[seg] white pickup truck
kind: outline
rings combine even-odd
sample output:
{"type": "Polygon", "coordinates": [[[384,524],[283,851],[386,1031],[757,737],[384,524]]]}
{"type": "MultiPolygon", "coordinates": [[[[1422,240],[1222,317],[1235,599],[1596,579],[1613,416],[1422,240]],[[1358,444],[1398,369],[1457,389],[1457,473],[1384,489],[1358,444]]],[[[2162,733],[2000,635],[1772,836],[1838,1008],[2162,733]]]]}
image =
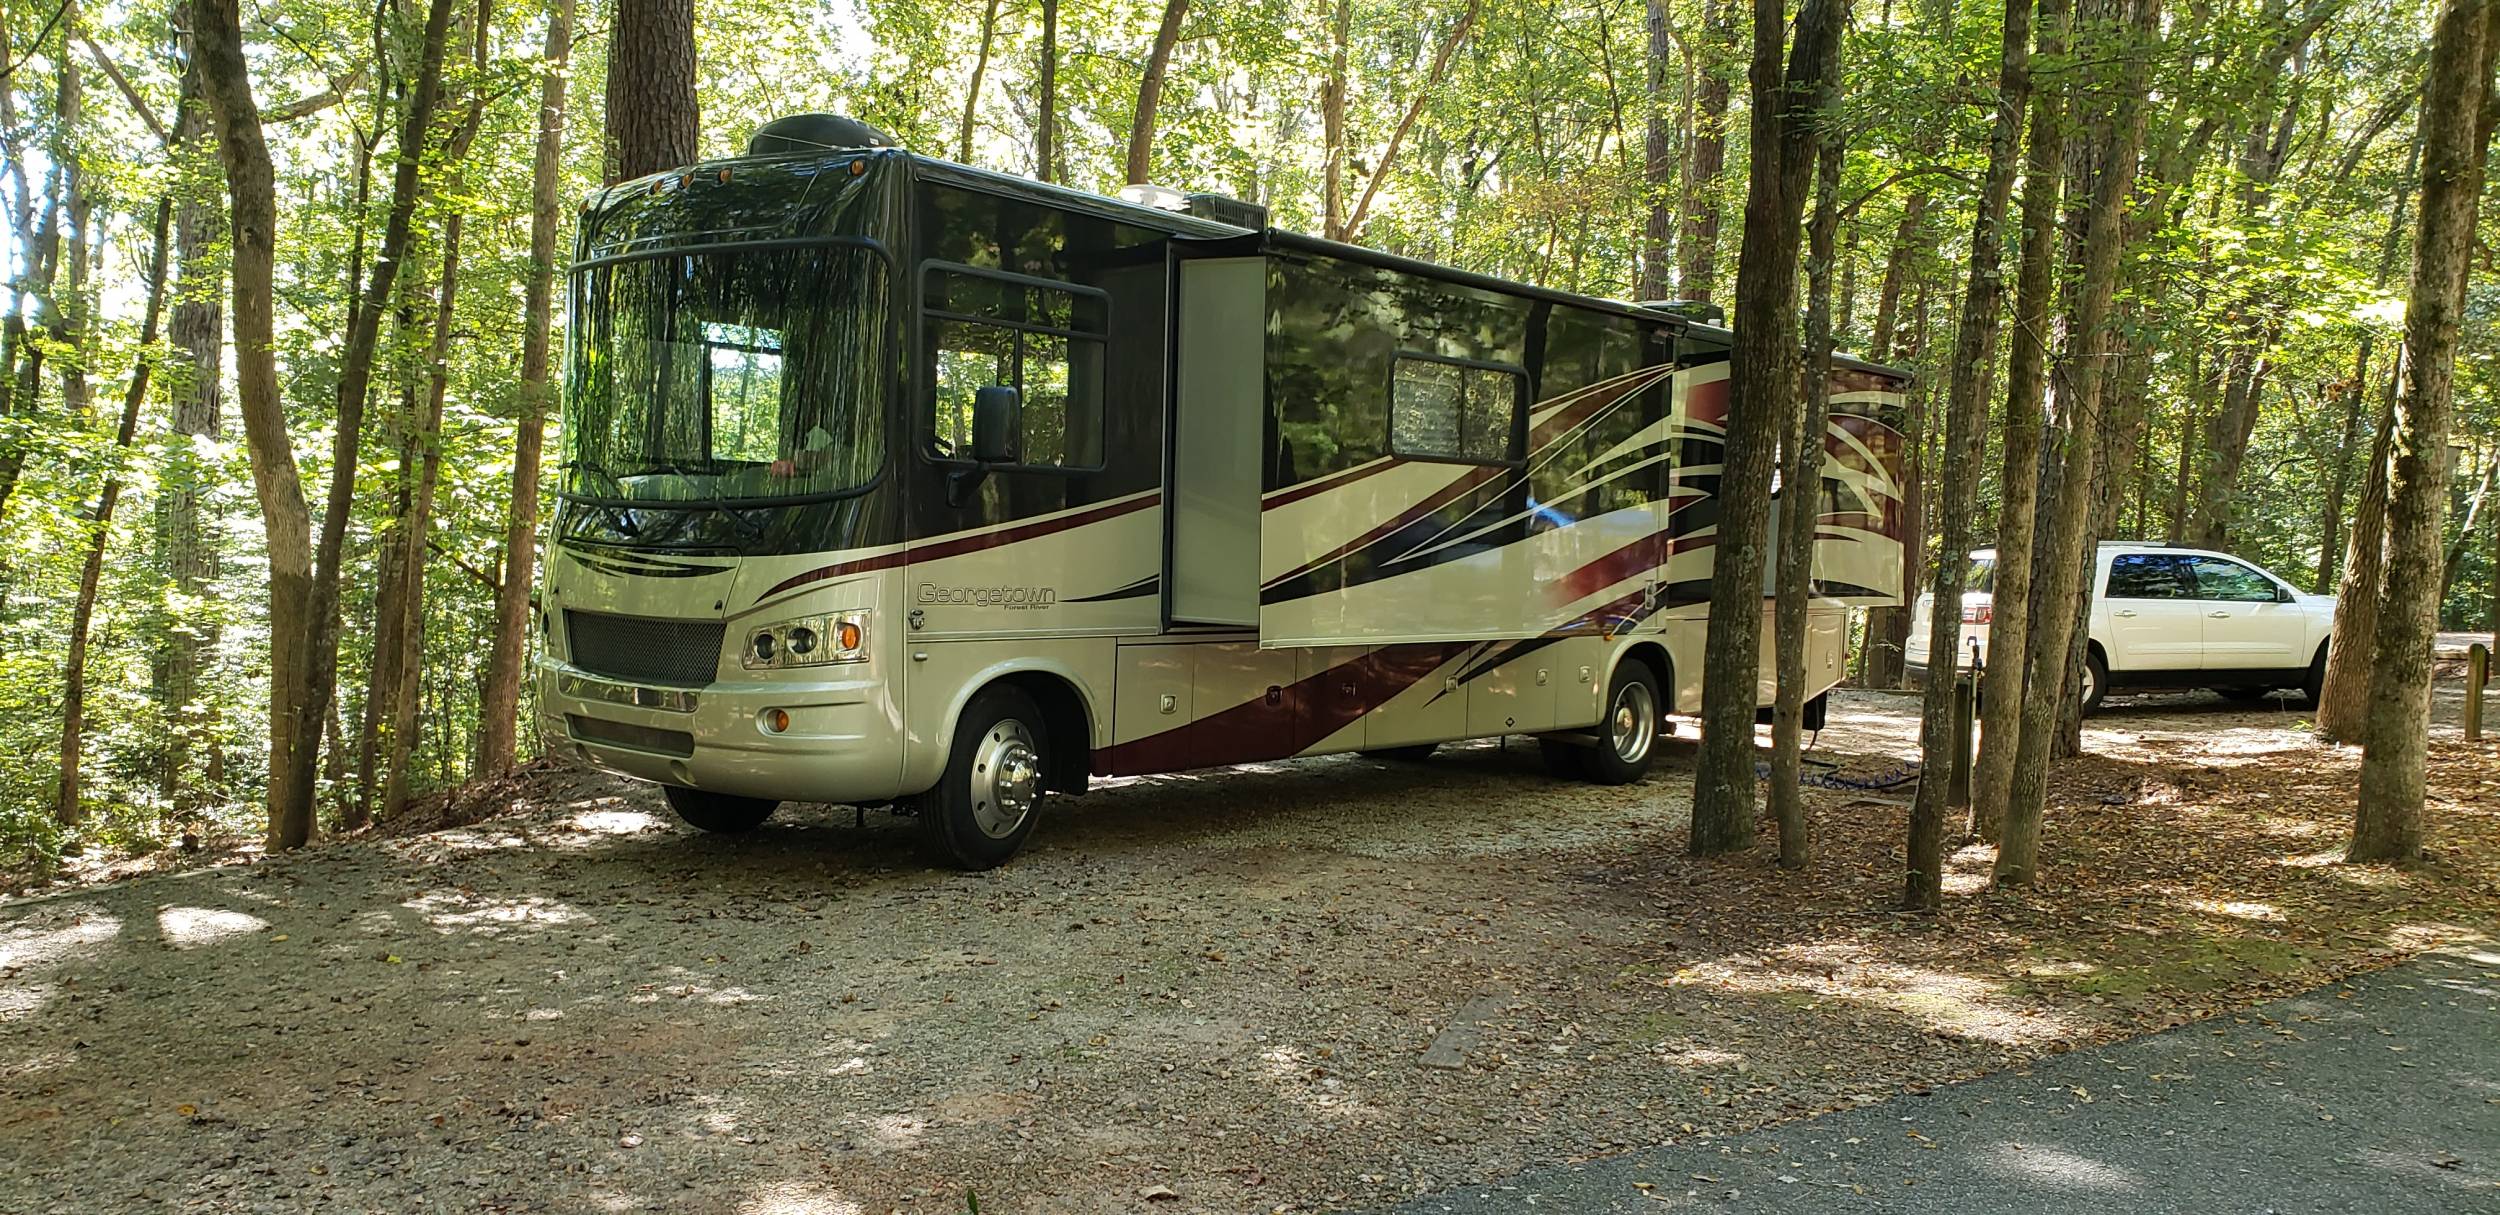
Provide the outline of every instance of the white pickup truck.
{"type": "MultiPolygon", "coordinates": [[[[2109,688],[2210,688],[2230,698],[2256,700],[2282,688],[2297,688],[2314,704],[2321,684],[2336,602],[2333,596],[2303,593],[2271,572],[2226,553],[2155,544],[2110,542],[2100,545],[2092,574],[2087,661],[2082,693],[2085,713],[2095,710],[2109,688]]],[[[1991,588],[1995,552],[1975,551],[1963,606],[1959,668],[1968,669],[1974,651],[1986,662],[1992,610],[1991,588]]],[[[1923,679],[1930,664],[1932,594],[1917,599],[1903,656],[1912,679],[1923,679]]]]}

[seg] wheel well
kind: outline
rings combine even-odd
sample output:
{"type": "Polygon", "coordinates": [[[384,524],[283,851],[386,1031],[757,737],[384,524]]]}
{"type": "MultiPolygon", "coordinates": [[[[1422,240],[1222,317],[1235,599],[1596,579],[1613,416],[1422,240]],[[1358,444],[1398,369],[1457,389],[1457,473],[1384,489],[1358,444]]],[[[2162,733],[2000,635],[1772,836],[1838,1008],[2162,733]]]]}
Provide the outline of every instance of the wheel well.
{"type": "Polygon", "coordinates": [[[2097,656],[2102,662],[2105,669],[2108,664],[2108,658],[2106,650],[2097,639],[2087,640],[2087,655],[2097,656]]]}
{"type": "Polygon", "coordinates": [[[1027,671],[1004,676],[996,682],[1016,687],[1032,698],[1043,714],[1045,728],[1053,743],[1045,760],[1045,785],[1052,790],[1080,794],[1086,791],[1091,765],[1091,738],[1090,715],[1082,695],[1065,679],[1048,673],[1027,671]]]}
{"type": "Polygon", "coordinates": [[[1627,649],[1618,663],[1639,662],[1647,666],[1658,685],[1661,703],[1660,715],[1674,714],[1677,710],[1672,661],[1663,646],[1653,641],[1643,641],[1627,649]]]}

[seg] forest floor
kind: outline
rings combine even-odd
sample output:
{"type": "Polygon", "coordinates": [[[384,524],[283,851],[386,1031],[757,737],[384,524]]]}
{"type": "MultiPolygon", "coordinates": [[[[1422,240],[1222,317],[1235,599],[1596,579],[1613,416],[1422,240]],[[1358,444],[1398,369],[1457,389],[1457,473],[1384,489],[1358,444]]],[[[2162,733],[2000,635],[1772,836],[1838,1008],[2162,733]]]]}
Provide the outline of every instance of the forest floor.
{"type": "MultiPolygon", "coordinates": [[[[2041,886],[2019,897],[1983,894],[1989,850],[1961,848],[1942,917],[1896,914],[1904,811],[1893,795],[1813,792],[1814,867],[1788,875],[1756,855],[1704,862],[1683,855],[1690,743],[1638,787],[1556,784],[1525,745],[1453,747],[1423,766],[1334,758],[1118,783],[1058,808],[1017,863],[979,876],[923,869],[901,819],[805,806],[747,838],[700,837],[676,824],[650,790],[551,768],[497,791],[498,815],[467,825],[96,882],[0,902],[0,1211],[627,1211],[801,1213],[981,1212],[1268,1211],[1358,1206],[1648,1144],[1714,1138],[2215,1015],[2493,931],[2500,922],[2500,764],[2459,739],[2452,682],[2433,744],[2432,861],[2411,871],[2340,864],[2359,753],[2314,743],[2299,713],[2193,696],[2118,700],[2089,723],[2088,756],[2057,767],[2041,886]]],[[[1815,754],[1862,778],[1893,771],[1913,748],[1909,697],[1843,693],[1815,754]]]]}

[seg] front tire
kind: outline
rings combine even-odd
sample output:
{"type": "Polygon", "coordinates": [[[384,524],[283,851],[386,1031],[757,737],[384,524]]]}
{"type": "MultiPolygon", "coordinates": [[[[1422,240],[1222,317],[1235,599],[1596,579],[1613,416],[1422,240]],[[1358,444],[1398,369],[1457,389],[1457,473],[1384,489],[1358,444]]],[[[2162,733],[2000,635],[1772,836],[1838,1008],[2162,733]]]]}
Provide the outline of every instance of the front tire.
{"type": "Polygon", "coordinates": [[[945,772],[938,785],[915,798],[924,852],[932,863],[973,871],[995,868],[1019,852],[1037,821],[1046,793],[1043,784],[1050,740],[1045,719],[1030,696],[1013,686],[993,685],[975,696],[959,718],[945,772]]]}
{"type": "Polygon", "coordinates": [[[1609,687],[1606,716],[1598,723],[1599,746],[1580,750],[1579,763],[1583,775],[1592,782],[1605,785],[1622,785],[1637,782],[1648,772],[1655,758],[1662,719],[1658,680],[1645,663],[1629,659],[1619,665],[1609,687]]]}
{"type": "Polygon", "coordinates": [[[2085,679],[2082,698],[2081,715],[2087,717],[2097,712],[2103,701],[2109,680],[2109,675],[2106,662],[2097,649],[2087,649],[2084,673],[2085,679]]]}
{"type": "Polygon", "coordinates": [[[2322,706],[2322,695],[2328,657],[2328,647],[2323,642],[2314,656],[2301,686],[2305,707],[2313,710],[2322,706]]]}
{"type": "Polygon", "coordinates": [[[674,786],[663,786],[664,795],[673,811],[686,823],[707,833],[738,834],[752,831],[766,821],[775,811],[780,803],[773,800],[747,797],[674,786]]]}

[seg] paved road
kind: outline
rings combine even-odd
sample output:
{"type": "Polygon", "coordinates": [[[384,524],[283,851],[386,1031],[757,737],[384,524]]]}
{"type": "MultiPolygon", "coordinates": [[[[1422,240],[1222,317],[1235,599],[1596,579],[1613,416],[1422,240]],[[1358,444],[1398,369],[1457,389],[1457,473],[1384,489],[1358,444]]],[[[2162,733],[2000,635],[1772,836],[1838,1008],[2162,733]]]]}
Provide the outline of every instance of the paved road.
{"type": "Polygon", "coordinates": [[[1697,1210],[1756,1212],[1951,1211],[1960,1214],[2089,1211],[2092,1215],[2350,1212],[2500,1213],[2500,951],[2442,954],[2233,1017],[2044,1061],[2026,1073],[2004,1073],[1726,1140],[1650,1150],[1580,1166],[1531,1172],[1503,1185],[1419,1198],[1396,1209],[1396,1215],[1697,1210]]]}

